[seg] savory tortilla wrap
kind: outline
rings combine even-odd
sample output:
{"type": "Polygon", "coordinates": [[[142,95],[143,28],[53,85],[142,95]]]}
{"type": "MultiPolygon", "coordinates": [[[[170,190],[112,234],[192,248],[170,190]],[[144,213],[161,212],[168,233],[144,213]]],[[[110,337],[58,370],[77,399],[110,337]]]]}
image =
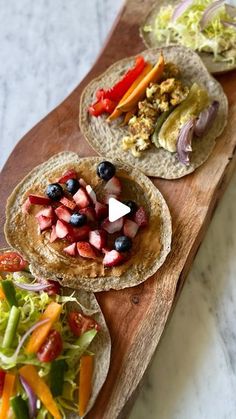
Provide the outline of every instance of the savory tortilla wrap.
{"type": "Polygon", "coordinates": [[[216,139],[222,132],[227,122],[228,106],[227,99],[221,86],[209,73],[198,55],[194,52],[182,46],[171,46],[167,47],[146,50],[141,53],[144,58],[152,64],[156,62],[159,55],[162,51],[165,62],[171,62],[179,67],[181,74],[181,80],[186,86],[192,86],[195,82],[207,91],[210,102],[219,101],[219,107],[217,115],[212,125],[207,133],[200,138],[194,138],[192,144],[193,152],[192,150],[190,164],[187,166],[179,162],[176,153],[172,153],[161,147],[157,148],[153,145],[148,149],[138,158],[134,157],[131,153],[122,150],[121,144],[122,138],[128,134],[127,126],[123,126],[121,118],[111,123],[107,121],[107,115],[103,115],[99,117],[91,116],[88,112],[89,105],[96,100],[95,95],[98,90],[102,88],[107,89],[115,84],[125,72],[132,64],[134,57],[126,58],[117,62],[113,65],[104,73],[88,84],[81,96],[80,111],[79,121],[81,130],[89,143],[99,154],[104,155],[108,158],[112,157],[117,158],[128,164],[139,169],[148,176],[153,176],[168,179],[175,179],[186,175],[192,172],[199,166],[205,162],[211,153],[214,147],[216,139]]]}
{"type": "Polygon", "coordinates": [[[117,175],[120,179],[122,184],[122,192],[119,200],[133,199],[144,207],[149,217],[148,226],[140,231],[134,239],[129,259],[120,265],[108,268],[103,265],[101,258],[95,259],[85,259],[81,257],[74,258],[62,252],[66,244],[61,240],[50,243],[48,232],[40,233],[34,214],[39,210],[32,207],[29,214],[22,213],[22,206],[29,194],[43,194],[48,184],[58,178],[68,169],[75,169],[79,174],[95,191],[100,200],[104,182],[96,176],[96,168],[101,159],[100,157],[80,158],[76,153],[64,152],[53,157],[30,172],[15,189],[8,199],[6,209],[5,235],[9,244],[20,252],[25,258],[31,262],[31,269],[35,276],[58,280],[62,285],[76,289],[81,288],[88,291],[99,291],[112,289],[119,289],[136,285],[142,282],[155,273],[162,264],[170,250],[171,240],[171,217],[166,203],[162,195],[149,179],[137,170],[119,161],[114,162],[117,175]]]}

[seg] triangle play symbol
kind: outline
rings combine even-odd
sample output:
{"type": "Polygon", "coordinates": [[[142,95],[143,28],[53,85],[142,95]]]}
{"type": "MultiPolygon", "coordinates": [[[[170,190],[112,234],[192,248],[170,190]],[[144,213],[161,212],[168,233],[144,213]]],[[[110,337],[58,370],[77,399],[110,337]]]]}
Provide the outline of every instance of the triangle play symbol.
{"type": "Polygon", "coordinates": [[[110,198],[109,201],[109,212],[108,217],[110,222],[113,222],[124,216],[130,212],[131,210],[128,206],[122,203],[116,199],[114,198],[110,198]]]}

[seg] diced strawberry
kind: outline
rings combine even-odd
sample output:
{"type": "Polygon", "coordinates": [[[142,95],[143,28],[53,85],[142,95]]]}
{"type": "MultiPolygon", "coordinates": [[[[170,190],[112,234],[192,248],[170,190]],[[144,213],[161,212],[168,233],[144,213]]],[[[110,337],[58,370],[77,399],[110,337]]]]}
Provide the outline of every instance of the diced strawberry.
{"type": "Polygon", "coordinates": [[[72,211],[76,208],[76,204],[73,200],[69,199],[68,198],[64,196],[65,197],[61,198],[60,203],[64,205],[66,207],[72,210],[72,211]]]}
{"type": "Polygon", "coordinates": [[[116,251],[117,250],[112,250],[108,252],[107,252],[104,257],[103,262],[104,266],[111,267],[119,265],[124,259],[123,255],[116,251]]]}
{"type": "Polygon", "coordinates": [[[139,226],[133,221],[129,219],[126,219],[124,223],[123,232],[124,230],[124,235],[130,238],[134,238],[137,233],[139,226]]]}
{"type": "Polygon", "coordinates": [[[29,214],[29,212],[31,205],[29,198],[28,197],[22,205],[22,213],[25,214],[29,214]]]}
{"type": "Polygon", "coordinates": [[[116,196],[120,194],[121,192],[121,183],[119,179],[115,176],[113,176],[106,184],[104,189],[105,189],[106,192],[111,195],[116,195],[116,196]]]}
{"type": "Polygon", "coordinates": [[[67,182],[67,180],[72,179],[77,179],[77,174],[75,170],[74,169],[70,169],[66,171],[57,181],[58,183],[62,183],[62,184],[67,182]]]}
{"type": "Polygon", "coordinates": [[[89,241],[91,245],[95,247],[95,248],[99,250],[103,249],[106,244],[106,235],[105,231],[101,230],[94,230],[89,233],[89,241]]]}
{"type": "Polygon", "coordinates": [[[54,225],[52,225],[52,228],[50,236],[50,241],[51,243],[55,241],[58,237],[56,231],[56,226],[54,225]]]}
{"type": "Polygon", "coordinates": [[[90,207],[86,207],[88,208],[84,208],[79,210],[80,214],[85,214],[87,218],[87,220],[91,222],[95,222],[96,220],[96,214],[94,208],[90,207]]]}
{"type": "Polygon", "coordinates": [[[109,205],[109,201],[111,197],[112,198],[117,199],[118,197],[116,195],[106,194],[104,198],[103,199],[103,203],[109,205]]]}
{"type": "Polygon", "coordinates": [[[86,189],[87,184],[82,177],[81,179],[80,177],[79,181],[80,185],[85,189],[86,189]]]}
{"type": "Polygon", "coordinates": [[[56,214],[59,219],[68,223],[70,222],[71,214],[69,210],[64,206],[63,205],[59,207],[55,210],[55,212],[56,214]]]}
{"type": "Polygon", "coordinates": [[[74,201],[75,201],[79,208],[85,208],[89,206],[90,204],[90,200],[88,195],[85,190],[81,187],[76,193],[73,197],[74,201]]]}
{"type": "Polygon", "coordinates": [[[43,231],[50,228],[52,225],[52,218],[50,217],[46,217],[42,215],[41,215],[37,217],[37,220],[41,231],[43,231]]]}
{"type": "Polygon", "coordinates": [[[71,242],[78,241],[80,241],[88,239],[90,231],[91,231],[90,227],[87,225],[84,226],[76,228],[69,228],[69,233],[67,237],[67,240],[71,242]]]}
{"type": "Polygon", "coordinates": [[[52,207],[50,206],[48,206],[44,208],[39,211],[35,216],[37,218],[42,215],[42,216],[52,218],[53,220],[54,216],[54,212],[52,207]]]}
{"type": "Polygon", "coordinates": [[[139,227],[144,227],[148,225],[148,217],[144,208],[142,207],[140,207],[136,212],[134,216],[134,220],[139,227]]]}
{"type": "Polygon", "coordinates": [[[90,244],[86,242],[78,242],[77,244],[77,248],[79,255],[85,258],[96,259],[97,257],[97,256],[94,250],[90,244]]]}
{"type": "Polygon", "coordinates": [[[108,213],[108,209],[107,205],[101,204],[101,203],[97,201],[95,205],[95,209],[96,215],[98,220],[105,219],[103,218],[107,217],[108,213]]]}
{"type": "Polygon", "coordinates": [[[58,238],[65,238],[69,233],[69,229],[65,222],[60,220],[57,220],[56,227],[56,234],[58,238]]]}
{"type": "Polygon", "coordinates": [[[51,200],[48,198],[42,196],[38,196],[36,195],[30,194],[28,198],[29,198],[30,203],[36,205],[49,205],[51,204],[51,200]]]}
{"type": "Polygon", "coordinates": [[[95,192],[90,185],[86,185],[86,191],[94,205],[96,204],[97,200],[96,194],[95,192]]]}
{"type": "Polygon", "coordinates": [[[64,250],[64,252],[65,252],[71,256],[76,256],[77,252],[77,245],[75,242],[71,244],[62,250],[64,250]]]}
{"type": "Polygon", "coordinates": [[[123,218],[119,218],[119,219],[111,223],[107,217],[103,222],[101,226],[102,228],[110,234],[121,231],[121,230],[123,226],[123,222],[124,222],[123,218]]]}

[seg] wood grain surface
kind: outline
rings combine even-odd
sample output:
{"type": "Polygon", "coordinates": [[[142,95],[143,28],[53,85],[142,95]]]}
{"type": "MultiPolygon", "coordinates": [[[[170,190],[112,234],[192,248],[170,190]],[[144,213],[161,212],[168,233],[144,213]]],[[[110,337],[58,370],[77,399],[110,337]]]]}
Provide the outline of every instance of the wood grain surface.
{"type": "MultiPolygon", "coordinates": [[[[105,315],[112,338],[112,352],[110,372],[94,407],[87,418],[93,419],[113,419],[126,416],[124,406],[133,394],[145,371],[155,350],[173,306],[176,301],[197,250],[202,240],[215,208],[229,180],[235,165],[236,133],[236,72],[218,77],[228,97],[230,106],[228,126],[219,139],[213,153],[207,162],[193,174],[175,181],[153,180],[163,194],[169,206],[173,220],[173,237],[172,250],[162,268],[151,278],[139,286],[121,291],[112,291],[96,294],[97,298],[105,315]]],[[[111,34],[101,54],[90,73],[66,100],[23,137],[14,150],[4,167],[0,176],[0,219],[1,223],[0,246],[5,245],[3,230],[5,205],[7,197],[17,183],[28,171],[54,154],[64,150],[76,151],[82,156],[89,156],[95,154],[83,138],[78,125],[79,100],[83,87],[93,78],[118,59],[140,52],[144,48],[139,36],[138,28],[148,10],[153,4],[153,0],[127,0],[115,23],[111,34]]]]}

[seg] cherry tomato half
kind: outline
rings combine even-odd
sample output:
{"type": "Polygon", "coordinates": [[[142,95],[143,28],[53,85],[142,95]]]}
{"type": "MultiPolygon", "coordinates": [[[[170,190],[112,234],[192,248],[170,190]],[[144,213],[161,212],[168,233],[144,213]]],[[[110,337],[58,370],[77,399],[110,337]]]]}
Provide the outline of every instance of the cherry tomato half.
{"type": "Polygon", "coordinates": [[[94,319],[79,312],[75,311],[74,312],[70,312],[68,315],[68,323],[71,330],[74,335],[79,337],[80,336],[87,331],[92,329],[96,329],[97,331],[101,330],[99,325],[94,319]]]}
{"type": "Polygon", "coordinates": [[[15,252],[6,252],[2,254],[0,254],[0,271],[8,272],[12,272],[21,271],[26,268],[28,264],[22,257],[19,253],[15,252]]]}
{"type": "Polygon", "coordinates": [[[50,362],[54,360],[59,356],[62,351],[63,347],[63,342],[60,333],[56,330],[52,329],[49,333],[46,340],[40,348],[37,354],[38,359],[42,362],[50,362]]]}

